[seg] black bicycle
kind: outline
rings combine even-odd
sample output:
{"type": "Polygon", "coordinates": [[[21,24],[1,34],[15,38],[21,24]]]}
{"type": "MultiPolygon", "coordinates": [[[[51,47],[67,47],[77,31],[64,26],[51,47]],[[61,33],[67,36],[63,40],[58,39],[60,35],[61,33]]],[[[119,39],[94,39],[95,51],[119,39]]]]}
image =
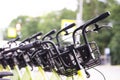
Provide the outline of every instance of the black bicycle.
{"type": "MultiPolygon", "coordinates": [[[[27,38],[20,43],[19,46],[12,48],[11,48],[8,50],[3,50],[0,52],[1,54],[1,61],[3,60],[2,64],[3,66],[7,64],[8,65],[13,69],[15,65],[18,65],[19,69],[26,67],[28,65],[32,67],[42,67],[44,71],[52,72],[53,70],[59,75],[67,76],[67,77],[75,75],[77,75],[80,70],[84,69],[85,72],[88,78],[90,75],[87,71],[87,70],[99,65],[100,65],[101,61],[100,56],[101,55],[98,47],[95,41],[89,41],[87,35],[89,32],[93,32],[98,31],[106,27],[100,26],[96,23],[108,17],[111,14],[108,12],[106,12],[86,22],[82,25],[74,30],[72,33],[73,44],[61,44],[60,37],[61,32],[65,32],[66,35],[69,35],[69,33],[70,32],[66,31],[76,25],[73,23],[67,26],[63,29],[62,29],[57,32],[56,30],[52,30],[44,35],[43,36],[41,32],[36,34],[31,37],[27,38]],[[76,39],[76,35],[79,30],[80,30],[83,32],[79,35],[83,38],[83,42],[81,43],[77,42],[76,39]],[[87,31],[88,26],[89,28],[91,24],[92,25],[95,27],[87,31]],[[42,36],[39,40],[37,37],[37,36],[42,36]],[[55,35],[53,38],[53,34],[55,35]],[[54,39],[56,40],[53,40],[54,39]]],[[[14,42],[13,40],[12,42],[14,42]]]]}

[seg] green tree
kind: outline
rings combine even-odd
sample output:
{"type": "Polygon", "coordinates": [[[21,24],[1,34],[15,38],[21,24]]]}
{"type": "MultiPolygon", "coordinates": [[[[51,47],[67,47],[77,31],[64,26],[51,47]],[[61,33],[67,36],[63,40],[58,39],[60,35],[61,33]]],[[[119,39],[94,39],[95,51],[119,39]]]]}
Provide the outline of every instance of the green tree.
{"type": "Polygon", "coordinates": [[[87,3],[88,0],[84,0],[83,7],[83,20],[85,21],[90,19],[96,16],[101,13],[105,12],[108,5],[107,4],[107,3],[99,1],[100,0],[89,0],[89,3],[88,1],[87,3]]]}
{"type": "Polygon", "coordinates": [[[116,64],[120,64],[120,59],[119,61],[120,55],[120,45],[119,47],[120,39],[120,34],[118,33],[116,33],[112,39],[110,44],[111,52],[111,64],[116,65],[116,64]]]}
{"type": "Polygon", "coordinates": [[[101,2],[97,2],[97,0],[92,0],[92,4],[91,2],[89,3],[84,3],[84,14],[83,19],[86,20],[87,20],[93,16],[97,15],[98,14],[106,11],[110,11],[111,14],[110,17],[102,21],[103,22],[99,24],[104,24],[109,23],[109,22],[113,24],[113,26],[112,30],[102,30],[101,29],[100,34],[91,35],[93,36],[93,40],[94,39],[97,41],[98,45],[99,46],[102,53],[103,53],[105,47],[110,47],[111,51],[111,64],[120,64],[120,59],[119,61],[120,53],[120,45],[119,47],[120,39],[120,35],[119,33],[120,29],[119,25],[120,27],[120,17],[119,19],[120,15],[119,13],[120,11],[120,3],[119,3],[115,0],[107,0],[107,2],[105,3],[101,2]]]}
{"type": "MultiPolygon", "coordinates": [[[[102,13],[103,13],[105,12],[110,10],[108,8],[109,4],[108,2],[104,2],[97,0],[90,0],[90,2],[87,2],[87,0],[84,0],[83,9],[84,7],[83,12],[83,20],[86,21],[91,19],[97,16],[102,13]]],[[[101,29],[103,30],[100,30],[98,34],[92,33],[90,33],[89,38],[91,40],[95,40],[97,43],[99,47],[102,54],[104,54],[104,48],[108,46],[111,40],[111,38],[112,32],[109,30],[104,29],[105,30],[101,29]]],[[[104,25],[106,25],[110,22],[110,18],[109,17],[97,23],[101,26],[104,25]]]]}
{"type": "Polygon", "coordinates": [[[41,19],[38,24],[39,29],[44,33],[46,33],[53,29],[55,29],[59,30],[60,28],[60,21],[59,14],[56,12],[51,12],[43,16],[41,16],[41,19]]]}
{"type": "Polygon", "coordinates": [[[59,11],[55,11],[48,13],[48,14],[36,17],[24,16],[19,16],[15,19],[12,20],[10,24],[10,27],[15,27],[17,23],[20,23],[22,27],[21,31],[22,39],[23,39],[32,35],[33,34],[37,33],[38,32],[43,32],[44,34],[52,30],[53,29],[59,30],[61,27],[60,28],[61,24],[61,20],[64,19],[75,19],[76,17],[76,12],[66,9],[64,9],[59,11]]]}
{"type": "Polygon", "coordinates": [[[28,16],[18,16],[17,18],[13,19],[9,25],[9,27],[7,28],[6,29],[4,33],[4,38],[5,40],[12,39],[7,37],[7,31],[10,26],[11,27],[12,27],[16,28],[16,24],[19,24],[17,23],[21,24],[22,29],[26,23],[27,19],[31,17],[28,16]]]}
{"type": "Polygon", "coordinates": [[[75,19],[76,17],[76,12],[66,9],[62,9],[64,10],[56,11],[51,12],[44,16],[42,16],[42,18],[39,24],[39,26],[40,30],[41,30],[45,33],[53,29],[59,30],[61,25],[61,20],[64,19],[75,19]]]}
{"type": "Polygon", "coordinates": [[[112,33],[113,31],[113,36],[109,45],[109,46],[111,50],[111,63],[115,65],[116,64],[120,64],[120,59],[119,61],[120,53],[120,45],[119,47],[120,39],[120,33],[119,35],[120,29],[120,17],[119,19],[120,15],[119,13],[120,11],[120,4],[118,3],[114,4],[116,5],[111,6],[111,21],[113,24],[113,28],[112,33]]]}
{"type": "Polygon", "coordinates": [[[21,33],[23,39],[32,35],[38,32],[40,32],[40,30],[38,26],[39,20],[40,19],[34,18],[30,18],[32,19],[28,19],[24,25],[22,26],[21,33]]]}
{"type": "Polygon", "coordinates": [[[33,34],[37,33],[39,31],[38,26],[38,18],[35,18],[27,16],[18,16],[17,18],[12,20],[9,26],[10,27],[16,27],[16,24],[19,24],[17,23],[21,24],[21,31],[22,39],[23,39],[32,35],[33,34]]]}

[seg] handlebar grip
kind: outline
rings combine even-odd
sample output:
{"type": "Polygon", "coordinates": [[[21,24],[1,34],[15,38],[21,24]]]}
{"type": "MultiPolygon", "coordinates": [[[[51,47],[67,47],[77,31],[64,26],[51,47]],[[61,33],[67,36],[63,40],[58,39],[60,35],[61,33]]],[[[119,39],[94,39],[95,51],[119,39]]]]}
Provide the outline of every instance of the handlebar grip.
{"type": "Polygon", "coordinates": [[[20,38],[21,37],[17,37],[14,41],[18,41],[20,38]]]}
{"type": "Polygon", "coordinates": [[[4,50],[4,48],[0,48],[0,52],[4,50]]]}
{"type": "Polygon", "coordinates": [[[0,54],[6,54],[10,52],[13,52],[19,49],[19,47],[17,47],[7,50],[4,51],[0,54]]]}
{"type": "Polygon", "coordinates": [[[46,37],[55,33],[57,31],[55,29],[47,33],[44,37],[46,37]]]}
{"type": "Polygon", "coordinates": [[[29,41],[34,38],[35,38],[40,35],[43,35],[41,34],[43,33],[39,32],[35,34],[30,37],[25,39],[22,41],[20,42],[23,43],[27,41],[29,41]]]}
{"type": "Polygon", "coordinates": [[[104,19],[110,15],[110,12],[107,12],[103,13],[97,17],[91,20],[91,23],[95,23],[99,21],[104,19]]]}
{"type": "Polygon", "coordinates": [[[22,50],[26,50],[34,47],[38,47],[39,46],[41,42],[40,41],[36,41],[32,43],[31,43],[21,46],[19,46],[19,49],[22,50]]]}
{"type": "Polygon", "coordinates": [[[76,25],[74,24],[76,23],[73,23],[69,25],[62,29],[62,31],[66,31],[66,30],[71,28],[76,25]]]}
{"type": "Polygon", "coordinates": [[[55,33],[56,31],[54,28],[53,30],[44,35],[42,39],[43,40],[47,37],[55,33]]]}
{"type": "Polygon", "coordinates": [[[29,41],[29,38],[27,38],[22,41],[20,42],[23,43],[26,41],[29,41]]]}
{"type": "Polygon", "coordinates": [[[55,29],[51,31],[48,35],[54,34],[56,31],[55,29]]]}
{"type": "MultiPolygon", "coordinates": [[[[9,72],[0,72],[0,78],[7,76],[13,76],[13,73],[9,72]]],[[[4,79],[0,79],[0,80],[4,80],[4,79]]],[[[6,80],[7,79],[5,79],[5,80],[6,80]]]]}
{"type": "Polygon", "coordinates": [[[35,45],[31,44],[26,44],[28,45],[20,46],[19,49],[22,50],[26,50],[31,48],[35,45]]]}
{"type": "Polygon", "coordinates": [[[19,37],[16,38],[11,40],[7,42],[7,44],[12,43],[19,40],[21,38],[19,37]]]}
{"type": "Polygon", "coordinates": [[[42,35],[42,32],[39,32],[33,35],[28,39],[31,39],[38,37],[36,36],[42,35]]]}

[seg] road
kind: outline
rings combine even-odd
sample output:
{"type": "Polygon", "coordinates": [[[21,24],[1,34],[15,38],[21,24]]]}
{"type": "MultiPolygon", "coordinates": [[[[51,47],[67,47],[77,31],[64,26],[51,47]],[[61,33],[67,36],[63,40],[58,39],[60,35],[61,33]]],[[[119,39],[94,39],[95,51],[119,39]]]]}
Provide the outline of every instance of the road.
{"type": "MultiPolygon", "coordinates": [[[[88,71],[90,74],[90,78],[84,79],[84,80],[120,80],[120,65],[118,66],[104,65],[100,65],[94,68],[98,70],[101,72],[100,74],[99,72],[93,69],[89,69],[88,71]],[[104,76],[105,77],[102,76],[101,73],[104,75],[104,76]],[[104,77],[107,78],[105,79],[104,78],[104,77]]],[[[43,80],[43,79],[40,78],[43,78],[41,77],[43,76],[40,77],[40,73],[37,71],[33,74],[35,78],[35,80],[39,80],[41,79],[41,80],[43,80]],[[38,79],[37,78],[38,76],[38,79]]],[[[47,73],[46,75],[48,79],[49,80],[50,80],[51,75],[53,74],[51,73],[47,73]]],[[[72,80],[72,77],[71,79],[67,79],[63,77],[62,80],[72,80]]],[[[58,78],[55,79],[55,77],[51,80],[58,80],[58,78]]],[[[78,80],[78,79],[74,79],[74,80],[78,80]]],[[[82,79],[79,79],[79,80],[83,80],[82,79]]]]}
{"type": "Polygon", "coordinates": [[[106,65],[102,65],[95,67],[97,69],[101,72],[101,73],[100,73],[97,71],[93,69],[88,70],[91,76],[89,79],[86,80],[104,80],[103,76],[100,74],[102,73],[105,77],[106,79],[105,80],[120,80],[120,66],[116,66],[106,65]]]}

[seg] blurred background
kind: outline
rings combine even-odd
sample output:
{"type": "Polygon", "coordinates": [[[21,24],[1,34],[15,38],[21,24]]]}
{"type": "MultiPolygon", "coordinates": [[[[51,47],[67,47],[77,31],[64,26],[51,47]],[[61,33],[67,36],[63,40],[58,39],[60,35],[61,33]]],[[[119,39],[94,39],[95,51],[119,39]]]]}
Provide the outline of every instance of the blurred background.
{"type": "MultiPolygon", "coordinates": [[[[51,30],[54,29],[58,30],[61,29],[61,23],[64,19],[66,23],[70,20],[76,21],[77,25],[78,26],[82,25],[85,22],[90,19],[91,19],[100,14],[107,11],[110,11],[111,15],[110,17],[100,22],[100,24],[104,24],[107,25],[112,26],[112,29],[106,30],[101,30],[99,34],[90,34],[93,36],[89,38],[92,39],[94,39],[97,43],[101,52],[102,56],[101,55],[102,63],[100,66],[96,67],[106,76],[107,80],[120,80],[120,78],[118,74],[120,74],[120,65],[119,67],[120,61],[120,44],[119,46],[120,40],[120,0],[0,0],[0,47],[2,47],[5,43],[5,42],[9,40],[17,37],[20,36],[22,40],[36,33],[42,31],[40,32],[46,33],[51,30]]],[[[100,77],[99,72],[96,76],[94,70],[90,70],[91,78],[90,80],[97,80],[98,76],[100,77]]],[[[102,80],[101,77],[100,80],[102,80]]]]}

